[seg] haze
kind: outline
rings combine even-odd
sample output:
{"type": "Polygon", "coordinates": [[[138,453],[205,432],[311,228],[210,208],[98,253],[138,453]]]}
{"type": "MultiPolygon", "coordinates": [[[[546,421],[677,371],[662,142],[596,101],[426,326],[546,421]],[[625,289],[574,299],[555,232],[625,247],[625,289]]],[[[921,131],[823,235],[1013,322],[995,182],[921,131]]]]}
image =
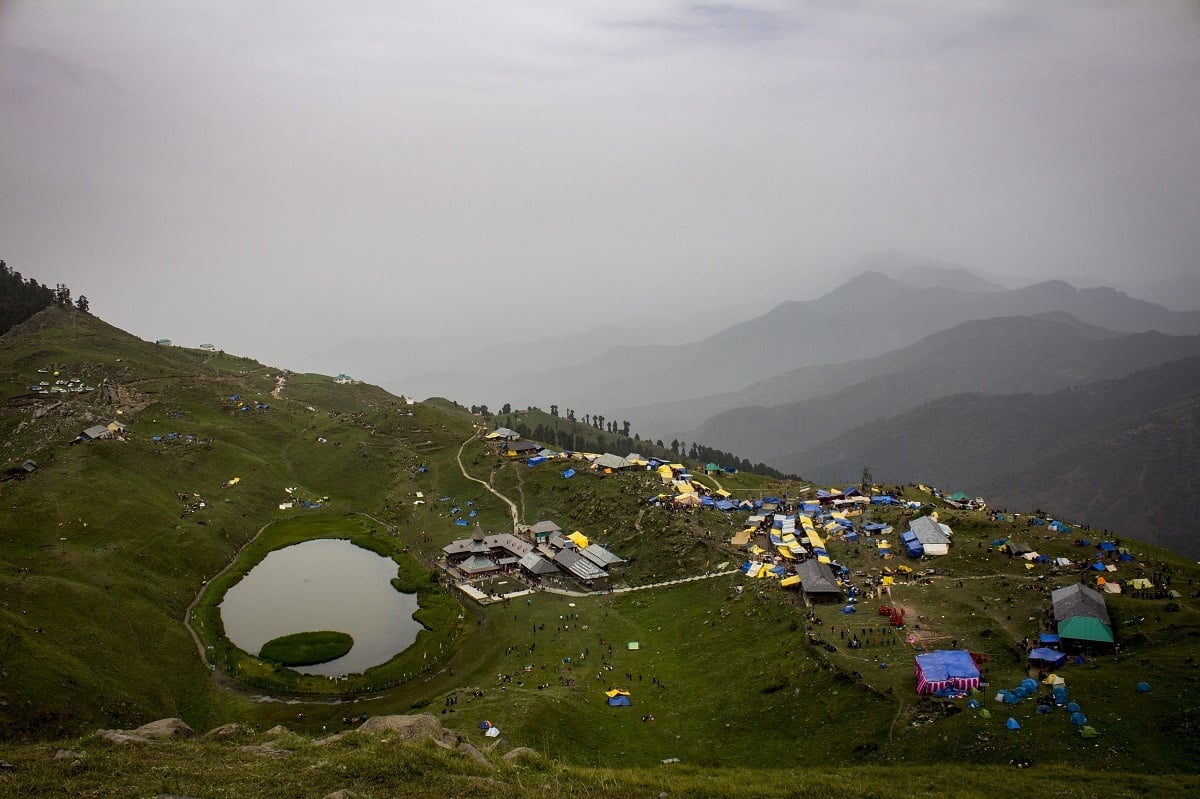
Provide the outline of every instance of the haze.
{"type": "Polygon", "coordinates": [[[869,252],[899,250],[962,265],[1013,284],[1060,276],[1126,286],[1200,270],[1200,15],[1194,2],[675,3],[671,2],[498,3],[494,2],[9,2],[0,5],[0,255],[12,268],[87,295],[98,315],[144,338],[208,344],[293,369],[340,371],[334,354],[355,342],[384,341],[391,372],[456,366],[461,348],[567,335],[610,323],[681,341],[701,337],[786,299],[808,299],[841,282],[869,252]]]}

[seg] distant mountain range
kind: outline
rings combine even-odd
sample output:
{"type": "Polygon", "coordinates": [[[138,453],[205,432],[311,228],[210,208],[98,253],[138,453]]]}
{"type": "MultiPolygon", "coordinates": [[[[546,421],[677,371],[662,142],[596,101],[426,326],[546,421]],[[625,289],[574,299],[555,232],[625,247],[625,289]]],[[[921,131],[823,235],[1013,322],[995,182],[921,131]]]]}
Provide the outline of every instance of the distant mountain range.
{"type": "Polygon", "coordinates": [[[1151,330],[1177,335],[1200,334],[1200,312],[1174,312],[1111,289],[1077,289],[1065,283],[1053,281],[1010,291],[970,292],[940,287],[919,288],[876,273],[864,273],[817,300],[781,303],[764,315],[727,328],[699,342],[670,346],[621,346],[572,366],[514,374],[508,384],[512,392],[551,398],[560,404],[609,409],[622,416],[636,406],[737,391],[757,381],[807,366],[845,362],[879,355],[969,320],[1006,316],[1023,316],[1064,311],[1087,323],[1118,331],[1137,332],[1151,330]]]}
{"type": "Polygon", "coordinates": [[[998,395],[963,394],[942,398],[890,418],[871,420],[837,437],[775,460],[777,467],[834,482],[856,478],[867,465],[877,481],[918,481],[986,497],[993,505],[1026,508],[1042,507],[1075,521],[1110,527],[1195,557],[1200,555],[1200,539],[1193,519],[1200,490],[1194,476],[1200,473],[1200,357],[1168,362],[1121,378],[1039,395],[1030,393],[998,395]]]}
{"type": "Polygon", "coordinates": [[[864,422],[896,415],[938,398],[961,393],[997,394],[1027,392],[1040,393],[1127,375],[1142,368],[1200,354],[1200,336],[1169,336],[1156,332],[1120,334],[1080,322],[1063,313],[1036,317],[1009,317],[970,321],[924,338],[915,344],[875,358],[823,369],[812,367],[777,377],[762,386],[764,396],[781,396],[791,385],[795,394],[804,398],[770,407],[750,406],[720,412],[689,433],[688,438],[770,463],[779,458],[829,440],[864,422]]]}

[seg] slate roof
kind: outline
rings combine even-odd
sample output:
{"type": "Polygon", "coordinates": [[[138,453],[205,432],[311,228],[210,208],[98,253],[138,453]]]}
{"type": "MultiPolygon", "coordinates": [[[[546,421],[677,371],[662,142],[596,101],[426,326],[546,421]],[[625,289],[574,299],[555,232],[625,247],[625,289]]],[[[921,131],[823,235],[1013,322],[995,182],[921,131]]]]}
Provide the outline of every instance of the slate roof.
{"type": "Polygon", "coordinates": [[[840,594],[841,590],[836,581],[831,569],[826,565],[814,559],[809,559],[798,564],[796,570],[801,579],[802,588],[807,593],[812,594],[816,593],[823,594],[840,594]]]}
{"type": "Polygon", "coordinates": [[[556,553],[554,559],[555,563],[579,579],[584,580],[600,579],[607,577],[607,573],[595,564],[572,549],[562,549],[556,553]]]}
{"type": "Polygon", "coordinates": [[[1111,627],[1111,621],[1103,597],[1097,592],[1079,583],[1075,583],[1066,587],[1053,590],[1051,595],[1055,620],[1059,623],[1078,616],[1096,619],[1111,627]]]}
{"type": "Polygon", "coordinates": [[[520,559],[519,563],[520,567],[535,575],[544,575],[558,573],[558,568],[553,564],[535,552],[531,552],[520,559]]]}
{"type": "Polygon", "coordinates": [[[591,544],[579,553],[596,565],[602,568],[609,568],[624,564],[625,560],[605,548],[595,544],[591,544]]]}
{"type": "Polygon", "coordinates": [[[914,533],[922,545],[937,544],[951,544],[951,530],[947,525],[941,524],[928,515],[912,520],[909,526],[910,530],[914,533]]]}

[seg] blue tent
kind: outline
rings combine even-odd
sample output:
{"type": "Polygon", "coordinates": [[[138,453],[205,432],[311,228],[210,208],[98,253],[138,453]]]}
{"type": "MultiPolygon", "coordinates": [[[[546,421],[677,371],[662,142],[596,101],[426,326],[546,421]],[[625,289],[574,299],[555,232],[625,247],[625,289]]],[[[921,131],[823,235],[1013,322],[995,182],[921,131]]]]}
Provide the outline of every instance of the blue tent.
{"type": "Polygon", "coordinates": [[[455,521],[455,525],[464,527],[468,526],[468,520],[460,518],[455,521]]]}
{"type": "Polygon", "coordinates": [[[548,459],[543,456],[536,456],[531,458],[526,462],[527,466],[531,467],[539,464],[544,462],[548,459]]]}
{"type": "Polygon", "coordinates": [[[1074,725],[1081,726],[1087,723],[1087,718],[1082,712],[1073,712],[1070,718],[1070,722],[1074,725]]]}
{"type": "Polygon", "coordinates": [[[1006,723],[1006,727],[1011,730],[1016,730],[1021,729],[1021,725],[1017,721],[1015,718],[1009,717],[1006,723]]]}
{"type": "Polygon", "coordinates": [[[1147,682],[1139,682],[1136,687],[1136,691],[1139,693],[1145,693],[1151,691],[1151,685],[1147,682]]]}
{"type": "Polygon", "coordinates": [[[619,695],[608,698],[608,706],[620,707],[631,706],[632,702],[629,696],[622,695],[619,695]]]}
{"type": "Polygon", "coordinates": [[[568,469],[562,472],[562,476],[566,479],[572,478],[576,473],[574,469],[568,469]]]}

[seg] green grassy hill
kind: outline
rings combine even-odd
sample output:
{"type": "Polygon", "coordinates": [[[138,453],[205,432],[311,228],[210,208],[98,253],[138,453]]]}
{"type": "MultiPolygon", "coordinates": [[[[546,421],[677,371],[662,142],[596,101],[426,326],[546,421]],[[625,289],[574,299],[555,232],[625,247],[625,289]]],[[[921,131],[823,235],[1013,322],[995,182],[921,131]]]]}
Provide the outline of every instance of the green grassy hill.
{"type": "MultiPolygon", "coordinates": [[[[0,484],[0,734],[5,742],[0,793],[47,795],[177,793],[196,795],[322,795],[343,786],[366,796],[413,795],[715,796],[884,795],[889,782],[929,792],[982,796],[1048,778],[1080,795],[1158,793],[1168,784],[1195,784],[1200,752],[1200,708],[1194,659],[1200,616],[1191,588],[1200,571],[1171,552],[1126,541],[1137,557],[1118,576],[1170,575],[1182,598],[1109,598],[1122,649],[1062,672],[1101,738],[1082,739],[1063,713],[1037,716],[1030,701],[1009,709],[981,696],[992,717],[914,694],[913,653],[953,642],[986,654],[992,687],[1012,687],[1028,673],[1013,643],[1037,631],[1050,587],[1076,581],[1078,573],[1001,557],[991,545],[998,537],[1021,537],[1047,555],[1087,559],[1093,551],[1024,517],[994,521],[979,512],[941,510],[957,533],[951,555],[925,564],[938,572],[893,590],[911,622],[903,637],[886,633],[870,599],[848,616],[836,605],[807,609],[775,580],[749,580],[734,569],[744,556],[727,542],[746,517],[705,509],[669,513],[645,502],[662,487],[651,472],[595,474],[582,467],[569,481],[556,460],[532,467],[501,457],[476,437],[478,418],[447,401],[409,405],[368,384],[336,385],[329,377],[284,373],[251,360],[145,343],[85,314],[52,307],[0,338],[0,437],[5,468],[19,470],[0,484]],[[425,633],[389,664],[335,685],[277,670],[224,642],[215,608],[222,591],[275,546],[333,535],[397,558],[399,585],[421,592],[425,633]],[[443,545],[470,532],[455,523],[469,506],[484,531],[511,531],[511,509],[494,491],[513,502],[521,523],[548,518],[584,533],[630,561],[617,584],[643,590],[583,596],[543,592],[481,607],[428,577],[443,545]],[[430,748],[365,737],[318,748],[313,740],[343,729],[346,716],[426,712],[484,751],[488,765],[430,748]],[[247,728],[236,743],[260,747],[275,724],[288,726],[283,760],[212,742],[117,748],[92,735],[99,728],[127,728],[172,715],[203,731],[234,721],[247,728]],[[122,437],[71,444],[81,430],[114,420],[125,424],[122,437]],[[95,391],[29,392],[40,381],[77,380],[95,391]],[[520,745],[540,753],[533,765],[506,765],[498,755],[520,745]],[[604,690],[628,689],[633,707],[608,707],[604,690]],[[204,659],[184,624],[186,610],[198,599],[194,615],[204,659]],[[53,761],[58,746],[85,752],[83,760],[53,761]],[[1026,774],[1007,764],[1027,756],[1038,766],[1026,774]],[[482,736],[483,719],[503,730],[497,741],[482,736]],[[684,576],[701,578],[664,587],[645,587],[684,576]],[[1004,728],[1009,714],[1022,721],[1021,731],[1004,728]],[[851,650],[846,632],[869,642],[851,650]]],[[[745,472],[698,480],[746,498],[797,491],[799,485],[745,472]]],[[[831,540],[830,553],[860,580],[888,565],[870,547],[831,540]]],[[[902,526],[909,511],[873,509],[872,519],[902,526]]],[[[935,497],[908,487],[907,498],[936,505],[935,497]]]]}

